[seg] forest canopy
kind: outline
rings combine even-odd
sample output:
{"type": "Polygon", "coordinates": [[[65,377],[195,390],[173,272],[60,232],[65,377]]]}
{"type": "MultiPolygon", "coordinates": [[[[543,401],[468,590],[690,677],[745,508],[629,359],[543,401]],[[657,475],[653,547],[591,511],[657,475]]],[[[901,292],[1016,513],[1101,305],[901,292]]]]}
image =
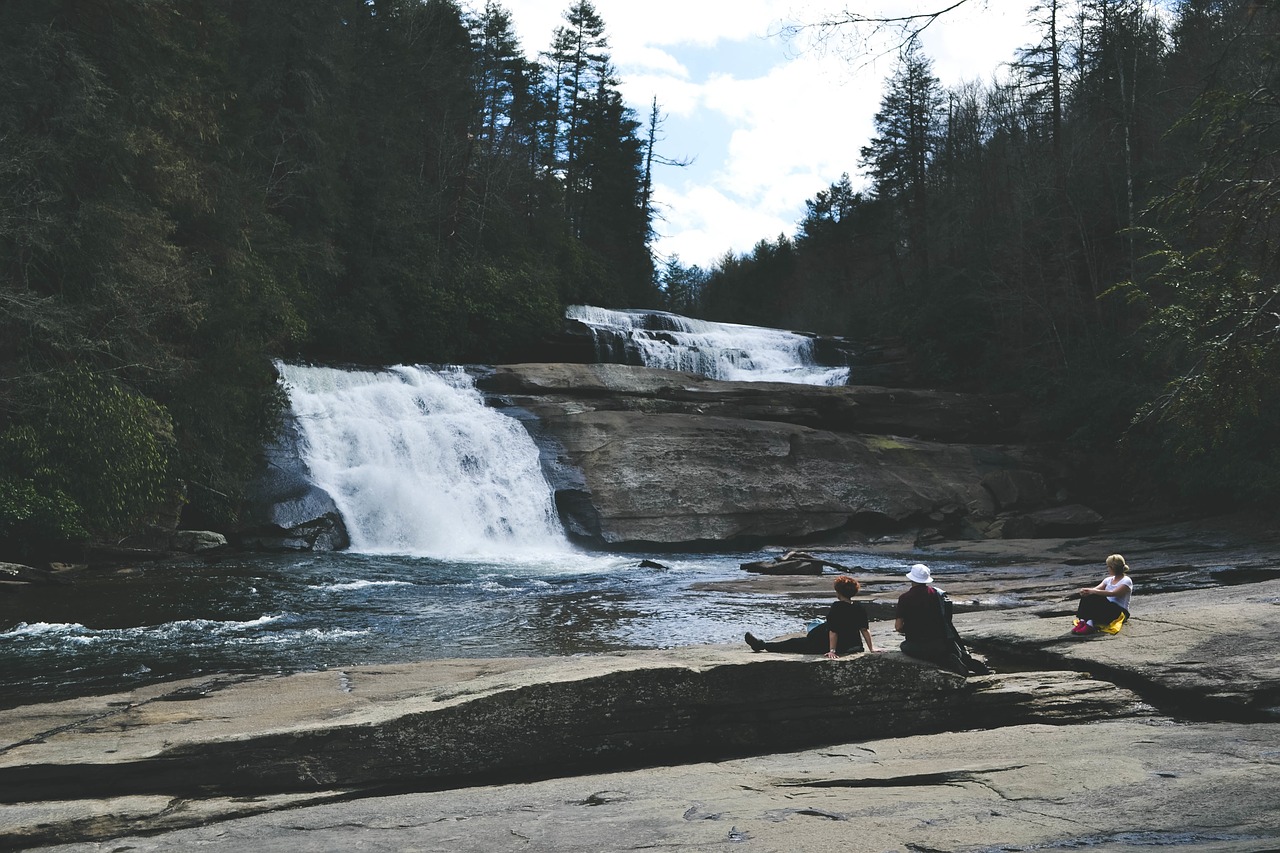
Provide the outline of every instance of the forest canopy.
{"type": "MultiPolygon", "coordinates": [[[[942,87],[915,36],[920,26],[945,25],[945,12],[902,21],[902,49],[885,84],[870,141],[857,141],[864,186],[845,175],[812,197],[795,234],[760,241],[750,253],[726,256],[710,270],[678,266],[667,273],[683,308],[711,318],[900,341],[912,354],[917,380],[928,385],[1022,393],[1031,400],[1051,436],[1092,451],[1124,450],[1126,493],[1146,488],[1219,509],[1280,496],[1280,284],[1277,280],[1280,168],[1280,13],[1275,4],[1240,0],[1194,0],[1158,4],[1142,0],[1038,0],[1030,12],[1039,34],[993,82],[942,87]]],[[[852,13],[812,25],[821,33],[878,23],[852,13]]]]}
{"type": "Polygon", "coordinates": [[[0,6],[0,483],[0,540],[17,543],[55,534],[117,535],[147,521],[160,505],[185,489],[189,515],[211,525],[230,522],[282,407],[271,359],[294,358],[371,364],[503,360],[559,326],[566,303],[651,304],[658,298],[649,247],[647,140],[618,92],[603,22],[586,0],[571,5],[546,52],[528,58],[500,5],[469,12],[448,0],[271,0],[8,0],[0,6]]]}
{"type": "Polygon", "coordinates": [[[559,328],[566,304],[666,308],[703,317],[905,342],[920,383],[1028,394],[1055,436],[1094,449],[1121,447],[1150,484],[1205,501],[1274,500],[1280,492],[1277,236],[1277,10],[1259,0],[1039,0],[1032,12],[1040,34],[996,81],[942,87],[918,41],[907,37],[885,86],[872,140],[849,140],[850,171],[813,197],[797,229],[705,270],[653,255],[651,181],[659,106],[639,117],[622,101],[604,22],[588,0],[570,3],[550,45],[529,54],[499,3],[469,10],[450,0],[5,0],[0,18],[0,546],[16,554],[43,540],[118,537],[183,502],[188,524],[230,525],[283,408],[273,358],[369,364],[511,360],[559,328]]]}

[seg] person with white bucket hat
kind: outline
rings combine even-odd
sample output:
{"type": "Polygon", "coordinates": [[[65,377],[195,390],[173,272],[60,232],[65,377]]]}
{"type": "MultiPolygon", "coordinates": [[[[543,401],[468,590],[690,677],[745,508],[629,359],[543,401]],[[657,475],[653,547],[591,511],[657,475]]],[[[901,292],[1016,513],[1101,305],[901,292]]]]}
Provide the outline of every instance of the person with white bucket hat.
{"type": "Polygon", "coordinates": [[[904,575],[912,586],[898,598],[894,630],[905,636],[900,648],[907,655],[932,662],[944,668],[963,675],[968,675],[968,669],[961,658],[959,648],[951,636],[951,628],[941,592],[934,587],[931,571],[926,565],[917,563],[904,575]]]}

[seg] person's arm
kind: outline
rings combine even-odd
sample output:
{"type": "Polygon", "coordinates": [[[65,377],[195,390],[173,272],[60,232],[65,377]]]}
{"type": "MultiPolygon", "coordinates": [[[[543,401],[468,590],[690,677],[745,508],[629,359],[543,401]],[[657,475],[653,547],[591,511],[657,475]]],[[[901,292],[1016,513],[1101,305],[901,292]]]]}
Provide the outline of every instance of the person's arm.
{"type": "Polygon", "coordinates": [[[829,650],[826,654],[826,657],[830,659],[834,659],[838,656],[837,649],[839,640],[837,632],[828,630],[829,650]]]}
{"type": "Polygon", "coordinates": [[[1081,596],[1088,595],[1094,595],[1099,594],[1106,595],[1108,594],[1106,586],[1107,582],[1105,578],[1104,580],[1094,587],[1090,588],[1083,588],[1079,591],[1081,596]]]}
{"type": "Polygon", "coordinates": [[[898,633],[904,633],[904,622],[902,617],[896,617],[894,625],[894,631],[898,633]]]}
{"type": "Polygon", "coordinates": [[[874,646],[869,628],[861,628],[861,634],[863,638],[865,647],[868,652],[878,652],[883,650],[877,649],[874,646]]]}

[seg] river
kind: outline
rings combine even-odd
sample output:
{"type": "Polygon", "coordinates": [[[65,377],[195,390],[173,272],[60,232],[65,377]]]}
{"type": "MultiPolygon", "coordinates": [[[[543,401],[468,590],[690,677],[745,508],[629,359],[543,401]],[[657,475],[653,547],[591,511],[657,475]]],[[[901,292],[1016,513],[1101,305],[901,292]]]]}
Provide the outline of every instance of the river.
{"type": "MultiPolygon", "coordinates": [[[[220,672],[278,672],[435,658],[556,655],[740,641],[746,629],[768,635],[797,630],[824,610],[823,603],[695,590],[698,583],[741,577],[740,563],[765,558],[764,552],[697,554],[617,554],[585,551],[570,544],[561,526],[536,448],[521,423],[488,407],[463,369],[398,366],[380,370],[352,370],[280,363],[278,367],[298,431],[297,455],[311,482],[333,498],[351,537],[351,549],[339,553],[227,555],[218,559],[79,573],[71,585],[28,588],[0,598],[0,704],[6,706],[220,672]],[[663,567],[641,567],[646,556],[663,567]]],[[[579,307],[581,318],[630,340],[651,366],[693,366],[738,378],[826,383],[846,381],[848,371],[813,364],[810,338],[772,330],[579,307]]],[[[845,554],[837,558],[874,569],[883,558],[845,554]]]]}
{"type": "MultiPolygon", "coordinates": [[[[694,589],[699,583],[743,577],[739,563],[766,557],[762,552],[706,554],[604,554],[571,549],[559,554],[516,560],[466,560],[350,553],[230,556],[213,563],[199,561],[80,573],[70,585],[29,588],[0,598],[1,705],[5,707],[221,672],[273,673],[440,658],[562,655],[741,641],[745,629],[767,636],[801,630],[806,621],[823,616],[826,601],[694,589]],[[646,556],[663,567],[641,567],[646,556]]],[[[878,556],[843,553],[831,557],[872,570],[897,571],[901,562],[878,556]]]]}

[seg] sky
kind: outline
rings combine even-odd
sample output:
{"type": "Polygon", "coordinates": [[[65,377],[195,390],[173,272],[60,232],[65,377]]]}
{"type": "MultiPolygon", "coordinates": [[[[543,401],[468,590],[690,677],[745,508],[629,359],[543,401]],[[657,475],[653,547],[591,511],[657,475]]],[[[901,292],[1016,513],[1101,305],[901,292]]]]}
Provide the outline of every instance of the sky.
{"type": "MultiPolygon", "coordinates": [[[[654,167],[655,249],[660,264],[674,255],[684,264],[711,267],[728,252],[744,254],[761,240],[794,235],[807,201],[848,172],[856,190],[866,185],[858,165],[859,151],[874,135],[873,118],[897,58],[887,37],[854,51],[836,44],[823,48],[777,35],[784,24],[847,8],[863,13],[933,11],[951,5],[955,0],[662,0],[592,0],[603,22],[624,98],[642,122],[647,122],[655,95],[664,120],[655,152],[666,159],[690,161],[690,165],[654,167]]],[[[921,43],[944,87],[974,80],[989,82],[1021,47],[1032,43],[1036,35],[1028,22],[1031,0],[970,0],[926,28],[921,43]]],[[[524,52],[531,57],[547,49],[573,0],[499,0],[510,13],[524,52]]]]}

